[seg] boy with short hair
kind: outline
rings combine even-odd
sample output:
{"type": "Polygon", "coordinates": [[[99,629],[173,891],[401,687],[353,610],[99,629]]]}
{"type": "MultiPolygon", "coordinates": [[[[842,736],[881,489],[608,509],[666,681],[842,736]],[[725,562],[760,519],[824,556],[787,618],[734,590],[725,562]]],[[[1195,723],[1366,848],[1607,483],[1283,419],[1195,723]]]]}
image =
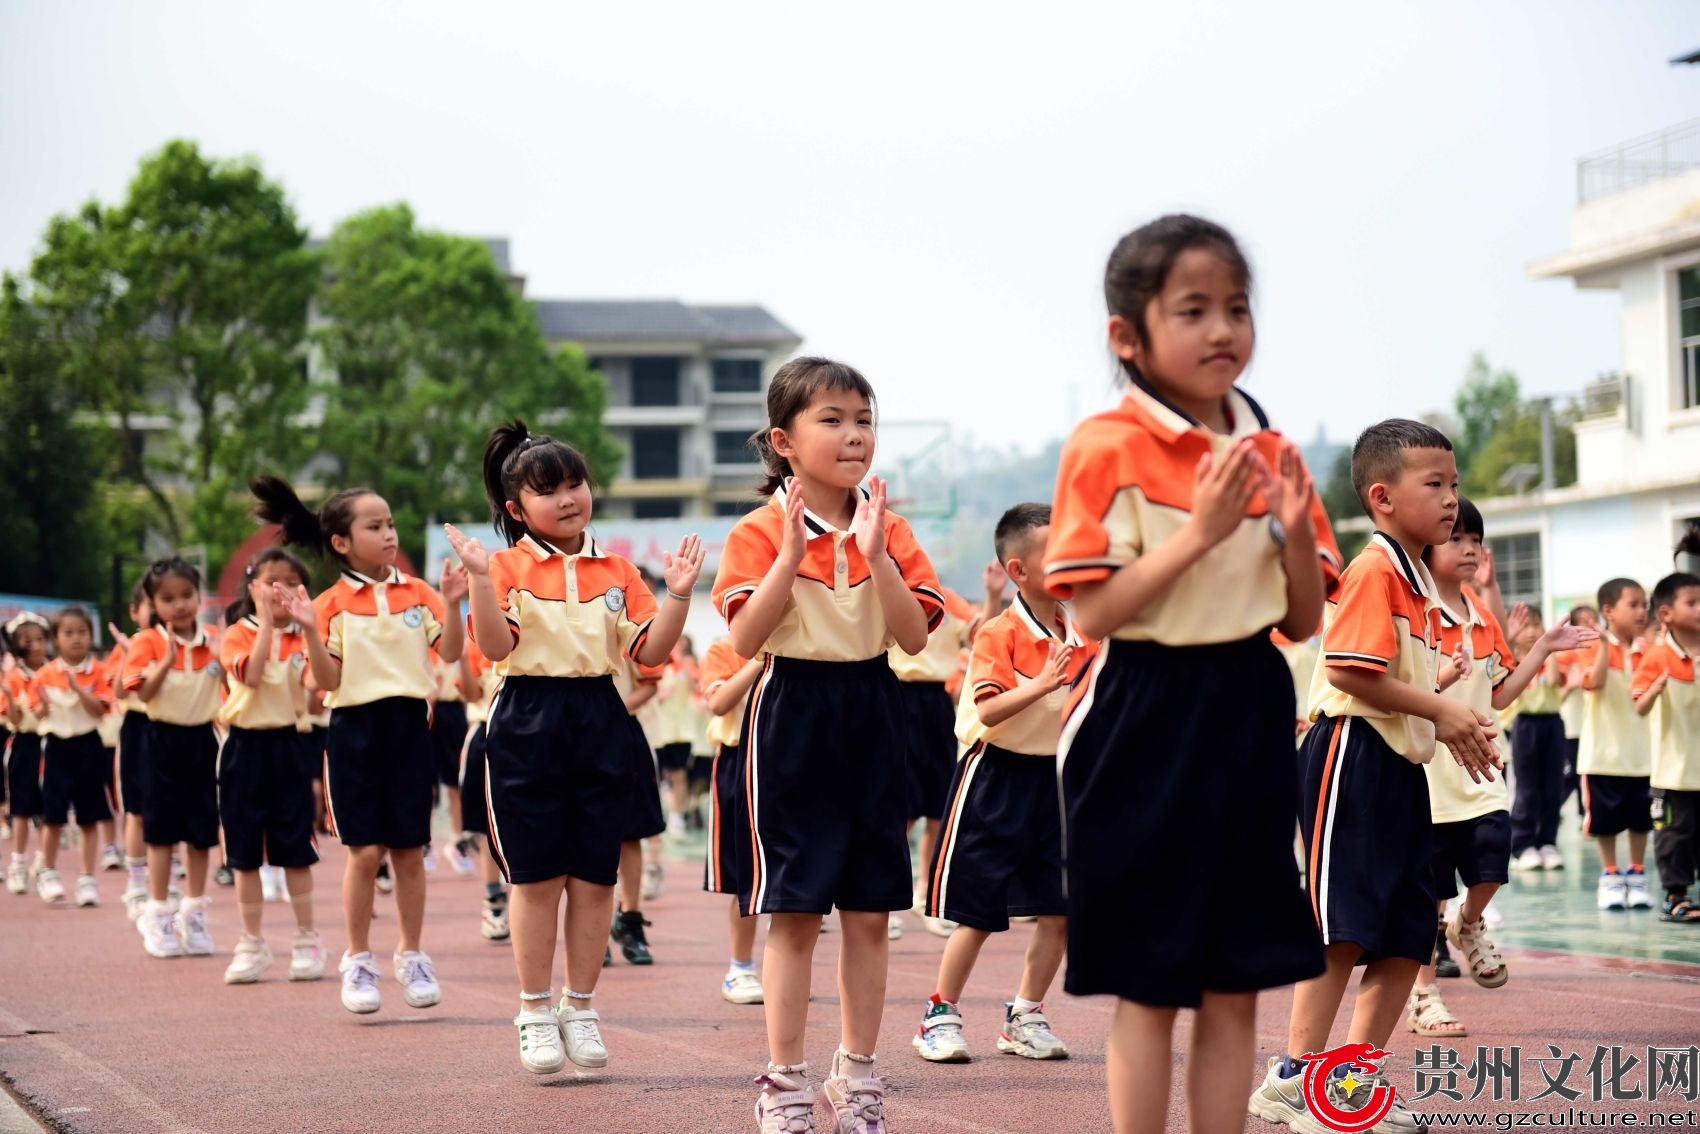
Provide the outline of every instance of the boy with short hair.
{"type": "Polygon", "coordinates": [[[1080,637],[1065,606],[1045,590],[1043,568],[1052,509],[1044,504],[1020,504],[1006,511],[995,529],[996,553],[1018,590],[1011,607],[984,623],[975,637],[957,719],[957,736],[969,746],[952,773],[943,826],[927,870],[927,916],[956,922],[941,960],[938,983],[912,1043],[921,1057],[931,1062],[966,1062],[970,1058],[957,1005],[979,953],[991,933],[1008,930],[1010,916],[1038,916],[1016,999],[1007,1003],[997,1049],[1035,1059],[1065,1058],[1068,1049],[1050,1030],[1041,1005],[1066,951],[1063,851],[1057,757],[1066,687],[1089,663],[1094,648],[1080,637]]]}
{"type": "MultiPolygon", "coordinates": [[[[1310,690],[1311,727],[1299,749],[1301,829],[1306,855],[1306,885],[1325,948],[1326,972],[1295,987],[1287,1055],[1270,1059],[1265,1080],[1249,1100],[1249,1112],[1307,1133],[1325,1129],[1304,1102],[1303,1059],[1328,1049],[1330,1031],[1356,965],[1366,965],[1347,1037],[1387,1048],[1420,968],[1431,956],[1436,935],[1428,781],[1423,769],[1441,742],[1473,778],[1491,778],[1499,763],[1491,720],[1463,702],[1441,696],[1436,685],[1440,616],[1434,581],[1420,558],[1425,547],[1449,541],[1459,506],[1455,457],[1445,434],[1419,422],[1393,419],[1366,429],[1352,449],[1352,482],[1377,531],[1348,568],[1325,612],[1323,656],[1310,690]]],[[[1327,1088],[1337,1106],[1359,1110],[1388,1079],[1384,1071],[1354,1079],[1350,1091],[1336,1078],[1327,1088]]],[[[1412,1113],[1397,1100],[1376,1131],[1418,1129],[1412,1113]]]]}
{"type": "Polygon", "coordinates": [[[1655,853],[1661,883],[1667,893],[1660,911],[1663,922],[1700,925],[1700,906],[1688,899],[1688,889],[1695,882],[1697,842],[1700,838],[1700,686],[1696,686],[1694,657],[1700,650],[1700,576],[1681,572],[1662,578],[1654,588],[1651,605],[1664,634],[1644,655],[1631,682],[1638,713],[1650,718],[1652,755],[1651,779],[1655,853]]]}
{"type": "Polygon", "coordinates": [[[1646,844],[1652,827],[1650,786],[1651,752],[1647,723],[1637,715],[1631,685],[1642,651],[1636,644],[1647,624],[1647,595],[1636,581],[1618,577],[1603,584],[1598,592],[1603,638],[1580,655],[1584,694],[1584,716],[1577,763],[1581,784],[1584,815],[1583,833],[1596,840],[1602,864],[1596,903],[1600,910],[1651,908],[1644,868],[1646,844]],[[1629,862],[1620,870],[1617,851],[1618,835],[1627,832],[1629,862]]]}

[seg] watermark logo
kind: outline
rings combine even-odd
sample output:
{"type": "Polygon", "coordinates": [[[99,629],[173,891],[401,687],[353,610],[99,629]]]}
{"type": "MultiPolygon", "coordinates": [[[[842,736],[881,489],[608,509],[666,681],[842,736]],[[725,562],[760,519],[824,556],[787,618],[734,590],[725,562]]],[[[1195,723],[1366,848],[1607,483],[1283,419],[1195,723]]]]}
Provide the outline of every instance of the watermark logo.
{"type": "Polygon", "coordinates": [[[1319,1053],[1307,1053],[1299,1057],[1306,1063],[1303,1079],[1304,1097],[1312,1115],[1325,1126],[1342,1134],[1359,1134],[1370,1129],[1387,1116],[1394,1104],[1395,1089],[1384,1080],[1375,1084],[1365,1105],[1357,1110],[1342,1107],[1329,1097],[1329,1086],[1338,1086],[1345,1096],[1351,1096],[1368,1083],[1367,1077],[1380,1074],[1380,1061],[1391,1056],[1391,1052],[1379,1049],[1366,1041],[1342,1045],[1319,1053]],[[1340,1068],[1347,1068],[1346,1074],[1336,1080],[1333,1073],[1340,1068]]]}

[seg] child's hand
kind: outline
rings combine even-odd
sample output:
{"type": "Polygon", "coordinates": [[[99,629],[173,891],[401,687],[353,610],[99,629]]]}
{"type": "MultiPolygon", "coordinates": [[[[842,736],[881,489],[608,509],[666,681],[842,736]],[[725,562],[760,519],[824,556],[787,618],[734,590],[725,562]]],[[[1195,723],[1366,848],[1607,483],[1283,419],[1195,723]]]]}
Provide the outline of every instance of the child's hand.
{"type": "Polygon", "coordinates": [[[1490,718],[1478,712],[1463,702],[1445,698],[1434,720],[1437,739],[1448,746],[1458,764],[1466,770],[1476,782],[1493,781],[1492,769],[1501,767],[1501,762],[1492,740],[1498,733],[1490,718]]]}
{"type": "Polygon", "coordinates": [[[861,553],[870,563],[885,553],[886,545],[884,522],[886,511],[886,485],[882,478],[874,477],[869,480],[869,494],[859,499],[851,527],[851,532],[861,553]]]}
{"type": "Polygon", "coordinates": [[[130,642],[129,636],[121,631],[112,621],[107,624],[107,629],[115,644],[122,649],[127,650],[130,642]]]}
{"type": "Polygon", "coordinates": [[[1457,680],[1463,680],[1469,678],[1473,671],[1473,662],[1470,656],[1461,643],[1451,656],[1451,661],[1457,676],[1457,680]]]}
{"type": "Polygon", "coordinates": [[[1310,532],[1314,540],[1314,528],[1310,508],[1314,487],[1298,449],[1291,441],[1284,440],[1280,445],[1277,470],[1266,477],[1262,487],[1269,511],[1287,534],[1310,532]]]}
{"type": "MultiPolygon", "coordinates": [[[[1498,585],[1494,555],[1491,547],[1484,543],[1481,549],[1480,561],[1476,573],[1476,583],[1484,591],[1490,590],[1498,585]]],[[[1515,637],[1508,633],[1507,637],[1515,637]]]]}
{"type": "MultiPolygon", "coordinates": [[[[1566,622],[1561,622],[1545,632],[1540,641],[1543,646],[1551,653],[1573,649],[1597,641],[1601,635],[1597,630],[1571,625],[1566,622]]],[[[1571,676],[1576,686],[1580,684],[1581,676],[1580,671],[1573,669],[1566,682],[1567,687],[1571,687],[1571,676]]]]}
{"type": "Polygon", "coordinates": [[[988,563],[983,572],[983,580],[985,592],[989,595],[1001,601],[1005,592],[1008,579],[1007,573],[1001,564],[994,560],[988,563]]]}
{"type": "Polygon", "coordinates": [[[1207,548],[1216,546],[1236,530],[1253,495],[1268,477],[1267,466],[1249,440],[1240,440],[1218,462],[1210,452],[1202,456],[1195,470],[1194,504],[1191,521],[1198,526],[1207,548]]]}
{"type": "Polygon", "coordinates": [[[174,667],[178,661],[180,652],[175,631],[168,627],[166,628],[167,648],[163,663],[166,668],[174,667]]]}
{"type": "MultiPolygon", "coordinates": [[[[1585,674],[1580,666],[1569,666],[1563,668],[1563,683],[1562,687],[1566,692],[1584,689],[1585,674]]],[[[1597,637],[1597,630],[1594,635],[1597,637]]]]}
{"type": "Polygon", "coordinates": [[[678,596],[690,597],[696,583],[704,560],[704,551],[699,536],[692,534],[684,538],[675,554],[663,554],[663,581],[668,592],[678,596]]]}
{"type": "Polygon", "coordinates": [[[1666,688],[1669,678],[1669,671],[1660,673],[1648,686],[1644,695],[1649,698],[1655,698],[1666,688]]]}
{"type": "Polygon", "coordinates": [[[1048,653],[1046,665],[1038,680],[1047,693],[1066,687],[1069,683],[1069,666],[1072,656],[1072,647],[1060,643],[1053,638],[1048,644],[1048,653]]]}
{"type": "Polygon", "coordinates": [[[273,588],[256,579],[248,583],[248,596],[254,608],[254,615],[261,626],[269,626],[272,621],[272,600],[273,588]]]}
{"type": "Polygon", "coordinates": [[[316,612],[305,586],[298,586],[293,591],[278,582],[274,587],[275,601],[286,607],[292,621],[303,628],[316,627],[317,623],[316,612]]]}
{"type": "Polygon", "coordinates": [[[806,505],[801,482],[793,478],[787,489],[785,509],[785,523],[778,561],[794,572],[800,566],[805,556],[808,539],[806,524],[806,505]]]}
{"type": "Polygon", "coordinates": [[[1515,605],[1508,614],[1505,632],[1505,636],[1508,642],[1515,644],[1532,622],[1532,613],[1528,605],[1520,602],[1515,605]]]}
{"type": "Polygon", "coordinates": [[[482,576],[488,575],[489,554],[479,540],[468,537],[452,524],[445,524],[444,529],[452,548],[468,574],[482,576]]]}
{"type": "Polygon", "coordinates": [[[464,565],[457,566],[445,556],[439,583],[439,588],[446,603],[452,606],[458,603],[467,596],[469,587],[468,571],[464,565]]]}

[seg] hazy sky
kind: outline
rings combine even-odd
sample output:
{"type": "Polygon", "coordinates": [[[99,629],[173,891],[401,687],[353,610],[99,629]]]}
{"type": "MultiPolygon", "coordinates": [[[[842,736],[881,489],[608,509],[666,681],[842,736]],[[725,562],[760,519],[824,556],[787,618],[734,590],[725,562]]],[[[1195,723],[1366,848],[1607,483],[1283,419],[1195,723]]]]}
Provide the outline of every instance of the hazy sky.
{"type": "Polygon", "coordinates": [[[142,155],[181,135],[215,155],[256,154],[315,234],[361,207],[407,199],[428,227],[512,238],[515,265],[537,297],[674,297],[697,302],[761,302],[805,336],[807,349],[850,359],[871,376],[888,419],[949,417],[981,443],[1037,443],[1112,396],[1100,289],[1103,260],[1119,233],[1166,210],[1191,209],[1221,220],[1240,236],[1255,264],[1259,348],[1246,382],[1285,430],[1308,440],[1320,421],[1339,438],[1380,417],[1444,405],[1474,350],[1518,372],[1530,391],[1571,391],[1618,362],[1618,299],[1524,277],[1525,263],[1565,250],[1578,155],[1700,115],[1700,68],[1668,66],[1670,56],[1700,47],[1700,11],[1690,2],[1508,2],[971,4],[410,4],[48,3],[0,0],[0,267],[24,268],[49,217],[94,196],[118,199],[142,155]]]}

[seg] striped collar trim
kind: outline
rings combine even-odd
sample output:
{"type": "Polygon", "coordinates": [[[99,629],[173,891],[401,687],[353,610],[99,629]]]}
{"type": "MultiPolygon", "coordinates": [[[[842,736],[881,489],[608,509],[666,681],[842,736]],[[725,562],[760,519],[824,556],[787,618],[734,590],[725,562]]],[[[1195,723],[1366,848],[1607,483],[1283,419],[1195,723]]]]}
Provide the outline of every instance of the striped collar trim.
{"type": "Polygon", "coordinates": [[[154,627],[169,646],[174,639],[179,647],[194,648],[208,646],[210,641],[209,633],[205,626],[198,626],[196,635],[191,639],[184,639],[179,637],[166,626],[161,625],[154,627]]]}
{"type": "MultiPolygon", "coordinates": [[[[1130,404],[1147,416],[1170,441],[1191,429],[1214,434],[1197,419],[1166,398],[1142,376],[1134,379],[1124,404],[1130,404]]],[[[1233,425],[1228,436],[1235,439],[1252,435],[1269,429],[1269,419],[1259,404],[1236,386],[1223,397],[1233,425]]]]}
{"type": "Polygon", "coordinates": [[[1444,615],[1448,609],[1439,602],[1433,580],[1425,565],[1420,560],[1413,560],[1396,540],[1378,529],[1373,534],[1370,541],[1371,546],[1378,547],[1393,563],[1415,595],[1441,608],[1444,615]]]}
{"type": "Polygon", "coordinates": [[[346,567],[341,571],[341,579],[351,587],[357,590],[369,585],[394,584],[405,582],[407,578],[393,565],[384,579],[376,579],[365,575],[346,567]]]}
{"type": "Polygon", "coordinates": [[[606,555],[589,532],[585,532],[583,545],[580,552],[576,554],[568,553],[529,533],[522,537],[515,546],[523,548],[541,563],[552,556],[598,558],[606,558],[606,555]]]}
{"type": "Polygon", "coordinates": [[[1036,639],[1055,638],[1072,647],[1082,646],[1084,642],[1073,622],[1066,605],[1059,603],[1057,607],[1057,627],[1047,627],[1037,617],[1023,596],[1018,592],[1010,609],[1020,621],[1036,639]]]}

